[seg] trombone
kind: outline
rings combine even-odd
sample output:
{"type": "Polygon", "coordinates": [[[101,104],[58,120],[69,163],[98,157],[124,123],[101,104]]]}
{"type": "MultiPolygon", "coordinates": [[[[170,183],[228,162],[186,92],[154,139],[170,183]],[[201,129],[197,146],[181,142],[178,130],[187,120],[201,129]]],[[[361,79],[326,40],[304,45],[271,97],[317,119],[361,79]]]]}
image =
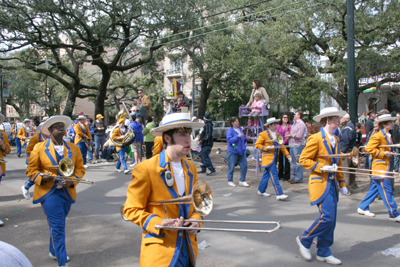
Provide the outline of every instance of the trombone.
{"type": "Polygon", "coordinates": [[[277,135],[275,139],[271,140],[264,141],[267,142],[276,142],[281,145],[283,144],[283,137],[279,134],[277,132],[276,136],[277,135]]]}
{"type": "MultiPolygon", "coordinates": [[[[84,179],[80,179],[73,177],[69,177],[74,173],[75,165],[74,167],[74,162],[69,158],[64,158],[60,160],[59,165],[57,165],[51,166],[46,168],[51,169],[58,169],[61,174],[61,176],[55,175],[48,175],[49,177],[54,178],[59,180],[77,182],[79,183],[94,184],[94,182],[89,180],[84,179]]],[[[42,176],[44,176],[43,173],[42,176]]]]}
{"type": "MultiPolygon", "coordinates": [[[[389,147],[400,148],[400,144],[394,144],[390,145],[382,145],[376,146],[380,148],[389,147]]],[[[364,150],[366,146],[361,146],[358,148],[364,148],[364,150]]]]}
{"type": "MultiPolygon", "coordinates": [[[[344,158],[351,159],[355,166],[358,166],[359,162],[359,151],[357,147],[354,147],[352,151],[353,152],[347,153],[336,154],[324,155],[317,155],[314,157],[325,158],[344,158]]],[[[297,164],[299,164],[298,162],[300,155],[297,155],[295,159],[297,164]]]]}
{"type": "MultiPolygon", "coordinates": [[[[168,200],[148,203],[150,205],[163,205],[168,219],[166,205],[171,204],[189,204],[193,205],[197,213],[203,216],[208,215],[212,210],[214,201],[213,196],[212,190],[210,186],[207,182],[203,181],[198,181],[194,186],[192,190],[192,194],[187,196],[180,197],[175,199],[168,200]]],[[[211,231],[243,232],[262,233],[271,233],[277,231],[280,227],[280,222],[276,221],[245,221],[223,220],[184,220],[184,222],[212,223],[222,223],[245,224],[272,224],[276,225],[273,229],[269,230],[247,229],[218,228],[190,227],[180,227],[155,225],[156,230],[163,229],[186,230],[197,230],[202,231],[206,230],[211,231]]],[[[124,209],[124,205],[122,205],[120,210],[122,218],[127,221],[129,220],[123,215],[124,209]]]]}
{"type": "Polygon", "coordinates": [[[8,162],[3,159],[5,158],[0,158],[0,163],[5,163],[8,162]]]}

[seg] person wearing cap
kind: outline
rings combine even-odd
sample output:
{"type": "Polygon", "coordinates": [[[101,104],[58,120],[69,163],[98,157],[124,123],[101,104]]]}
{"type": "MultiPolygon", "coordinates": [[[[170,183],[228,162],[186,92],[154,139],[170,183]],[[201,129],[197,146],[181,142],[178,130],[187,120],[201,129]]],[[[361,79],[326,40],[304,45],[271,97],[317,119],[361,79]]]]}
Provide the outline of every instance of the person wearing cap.
{"type": "MultiPolygon", "coordinates": [[[[18,137],[21,143],[21,146],[26,150],[27,143],[29,140],[29,139],[33,133],[33,130],[31,126],[31,120],[27,118],[22,122],[24,123],[24,127],[21,127],[18,132],[18,137]]],[[[21,150],[17,151],[17,156],[20,157],[21,155],[21,150]]]]}
{"type": "Polygon", "coordinates": [[[215,168],[214,168],[209,155],[210,155],[213,145],[213,125],[211,119],[210,114],[206,114],[203,118],[205,122],[205,124],[200,135],[200,139],[199,142],[201,146],[202,150],[201,157],[201,169],[203,169],[197,173],[206,173],[207,169],[207,168],[211,171],[207,173],[207,176],[212,176],[217,174],[215,168]]]}
{"type": "Polygon", "coordinates": [[[96,159],[100,159],[99,152],[103,150],[103,146],[106,140],[106,136],[105,132],[106,130],[106,126],[103,120],[104,117],[100,114],[97,114],[96,116],[96,120],[93,122],[92,127],[94,131],[95,151],[95,157],[96,159]]]}
{"type": "MultiPolygon", "coordinates": [[[[122,118],[118,120],[118,122],[119,126],[114,129],[111,135],[111,139],[115,141],[121,142],[124,138],[126,133],[125,120],[122,118]]],[[[125,155],[127,148],[127,146],[124,147],[116,146],[116,151],[119,152],[119,158],[116,165],[116,171],[118,172],[122,172],[122,170],[120,170],[121,164],[123,165],[125,175],[126,174],[130,173],[129,172],[125,159],[125,155]]]]}
{"type": "MultiPolygon", "coordinates": [[[[350,119],[350,116],[347,112],[340,120],[341,125],[342,125],[339,138],[340,138],[341,153],[351,153],[356,144],[357,133],[354,125],[350,119]]],[[[358,188],[355,177],[356,179],[355,170],[348,170],[353,174],[345,174],[345,179],[348,175],[347,184],[350,189],[356,189],[358,188]]],[[[357,166],[353,163],[352,159],[345,159],[343,162],[343,166],[346,167],[357,168],[357,166]]]]}
{"type": "Polygon", "coordinates": [[[389,114],[385,114],[378,117],[379,128],[379,132],[371,136],[371,137],[365,149],[372,157],[372,166],[371,166],[373,182],[368,191],[364,199],[360,204],[357,210],[357,213],[371,217],[376,215],[369,211],[369,206],[379,194],[382,198],[384,204],[388,211],[390,221],[400,222],[400,215],[397,209],[397,205],[394,200],[392,184],[391,183],[391,179],[386,176],[384,172],[386,171],[390,171],[390,162],[394,148],[392,147],[380,147],[378,146],[393,145],[391,134],[388,132],[393,129],[393,123],[398,117],[393,117],[389,114]]]}
{"type": "Polygon", "coordinates": [[[282,189],[279,183],[279,178],[278,171],[276,167],[276,163],[279,151],[280,150],[287,159],[292,163],[292,160],[288,151],[284,146],[280,146],[278,142],[271,140],[275,140],[280,135],[276,132],[277,124],[280,120],[273,117],[267,120],[266,124],[263,125],[267,127],[267,129],[259,134],[257,140],[255,144],[255,148],[261,150],[262,156],[262,167],[265,168],[264,173],[261,179],[258,189],[257,195],[262,196],[271,196],[266,191],[270,177],[275,191],[277,200],[282,200],[288,198],[288,196],[284,194],[282,189]]]}
{"type": "MultiPolygon", "coordinates": [[[[44,121],[36,128],[35,132],[38,134],[36,134],[30,138],[30,141],[26,149],[27,159],[27,163],[28,165],[30,155],[34,148],[36,144],[45,141],[49,139],[50,137],[42,133],[41,129],[44,123],[44,121]]],[[[30,199],[30,195],[29,190],[34,184],[34,183],[29,177],[28,179],[21,188],[23,195],[25,199],[30,199]]]]}
{"type": "Polygon", "coordinates": [[[84,162],[84,164],[85,168],[89,167],[86,165],[87,159],[86,160],[87,154],[87,147],[85,143],[85,139],[89,141],[90,142],[92,141],[92,137],[91,135],[89,126],[85,124],[86,116],[82,115],[78,115],[78,121],[79,122],[74,125],[75,136],[74,143],[80,148],[84,162]]]}
{"type": "Polygon", "coordinates": [[[317,205],[320,214],[313,224],[301,235],[295,238],[299,247],[300,253],[308,262],[312,259],[310,251],[314,238],[318,238],[316,260],[323,261],[335,265],[341,264],[340,260],[333,256],[330,247],[332,246],[334,238],[334,231],[336,224],[337,213],[338,191],[346,195],[348,192],[343,174],[335,171],[341,170],[342,162],[342,158],[318,157],[325,155],[340,154],[340,142],[338,137],[334,135],[333,130],[338,128],[339,124],[339,118],[345,115],[346,111],[340,111],[335,107],[330,107],[321,110],[320,114],[313,118],[315,122],[320,122],[323,127],[319,132],[310,136],[302,153],[299,160],[299,164],[305,168],[311,170],[308,187],[309,191],[311,205],[317,205]]]}
{"type": "Polygon", "coordinates": [[[46,121],[42,126],[42,133],[51,137],[47,140],[36,144],[30,156],[26,175],[35,183],[35,187],[33,197],[33,204],[41,204],[50,228],[50,235],[49,254],[50,258],[58,261],[58,266],[68,266],[69,257],[67,255],[65,241],[65,232],[66,218],[70,210],[71,206],[76,200],[76,192],[77,182],[55,179],[54,175],[60,175],[58,168],[50,168],[58,164],[62,159],[67,157],[73,161],[74,165],[74,170],[71,176],[80,179],[84,176],[85,172],[82,155],[78,146],[63,140],[65,132],[67,126],[71,124],[71,119],[67,116],[53,116],[46,121]]]}
{"type": "Polygon", "coordinates": [[[177,113],[164,116],[162,120],[162,126],[152,129],[152,135],[161,136],[166,144],[166,148],[159,154],[138,164],[132,172],[132,180],[128,188],[126,201],[124,207],[124,217],[143,228],[140,261],[140,267],[167,266],[196,266],[196,262],[198,251],[197,236],[197,230],[190,230],[191,227],[199,227],[199,222],[188,222],[192,219],[203,220],[202,216],[195,211],[193,205],[183,204],[165,205],[166,213],[162,205],[154,205],[148,202],[171,200],[192,194],[192,188],[198,180],[195,164],[184,157],[189,153],[191,140],[190,132],[201,128],[205,124],[191,121],[188,113],[177,113]],[[187,226],[187,230],[180,230],[156,229],[156,225],[181,227],[182,225],[187,226]]]}

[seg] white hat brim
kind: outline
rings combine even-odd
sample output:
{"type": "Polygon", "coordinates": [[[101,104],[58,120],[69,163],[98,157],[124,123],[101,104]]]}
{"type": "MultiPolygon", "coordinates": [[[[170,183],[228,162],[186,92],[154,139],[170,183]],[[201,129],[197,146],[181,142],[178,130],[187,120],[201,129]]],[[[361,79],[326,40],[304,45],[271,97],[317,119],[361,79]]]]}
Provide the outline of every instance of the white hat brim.
{"type": "Polygon", "coordinates": [[[5,118],[6,117],[2,114],[0,114],[0,124],[4,122],[5,118]]]}
{"type": "Polygon", "coordinates": [[[191,128],[192,130],[193,131],[201,129],[205,124],[202,122],[181,122],[183,123],[168,124],[170,125],[161,126],[154,128],[151,130],[151,134],[155,136],[162,136],[163,133],[167,131],[172,129],[185,127],[187,128],[191,128]]]}
{"type": "Polygon", "coordinates": [[[322,114],[316,115],[318,116],[313,117],[313,120],[317,122],[320,122],[321,119],[327,117],[333,117],[338,116],[340,118],[347,114],[347,112],[345,111],[333,111],[335,112],[330,112],[322,114]]]}
{"type": "Polygon", "coordinates": [[[56,116],[50,117],[49,119],[44,122],[41,128],[41,132],[46,135],[49,136],[50,136],[49,127],[56,123],[60,122],[64,123],[66,129],[70,124],[71,126],[72,121],[70,117],[63,115],[58,115],[56,116]]]}
{"type": "Polygon", "coordinates": [[[280,119],[276,119],[273,121],[271,121],[264,124],[264,126],[268,126],[270,124],[280,122],[280,119]]]}
{"type": "Polygon", "coordinates": [[[398,117],[389,117],[385,118],[382,118],[380,121],[378,118],[378,123],[384,122],[387,121],[393,121],[397,120],[398,117]]]}

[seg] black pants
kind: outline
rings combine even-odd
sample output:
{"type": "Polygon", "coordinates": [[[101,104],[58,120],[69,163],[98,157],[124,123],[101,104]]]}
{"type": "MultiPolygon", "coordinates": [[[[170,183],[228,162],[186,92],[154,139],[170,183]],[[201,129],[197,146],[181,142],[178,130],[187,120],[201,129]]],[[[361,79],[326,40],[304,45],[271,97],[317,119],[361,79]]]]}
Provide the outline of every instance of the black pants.
{"type": "Polygon", "coordinates": [[[146,159],[148,159],[152,157],[152,151],[154,144],[154,142],[145,142],[146,154],[146,159]]]}
{"type": "Polygon", "coordinates": [[[278,160],[279,164],[279,168],[278,171],[279,179],[282,180],[286,181],[290,179],[290,164],[288,160],[283,154],[280,150],[279,153],[278,160]],[[282,162],[285,161],[285,163],[282,162]]]}

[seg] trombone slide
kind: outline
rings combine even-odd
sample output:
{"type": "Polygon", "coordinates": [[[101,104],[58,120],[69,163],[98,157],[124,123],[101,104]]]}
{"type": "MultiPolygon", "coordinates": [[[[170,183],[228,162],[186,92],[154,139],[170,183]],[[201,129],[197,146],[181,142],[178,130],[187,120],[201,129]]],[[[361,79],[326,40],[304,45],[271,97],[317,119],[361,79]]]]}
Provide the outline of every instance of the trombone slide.
{"type": "Polygon", "coordinates": [[[184,220],[184,222],[188,222],[209,223],[223,223],[246,224],[274,224],[276,225],[273,229],[269,230],[246,229],[242,229],[222,228],[217,228],[195,227],[179,227],[167,226],[155,225],[155,229],[160,230],[158,229],[163,229],[186,230],[197,230],[202,231],[200,230],[213,231],[217,231],[236,232],[240,232],[263,233],[271,233],[276,231],[281,228],[280,222],[278,221],[242,221],[220,220],[184,220]]]}
{"type": "MultiPolygon", "coordinates": [[[[48,175],[48,177],[53,178],[58,180],[69,181],[81,183],[89,184],[93,185],[94,183],[95,182],[85,179],[78,179],[73,177],[69,177],[53,175],[48,175]]],[[[45,176],[43,175],[45,174],[41,175],[41,176],[45,176]]]]}

